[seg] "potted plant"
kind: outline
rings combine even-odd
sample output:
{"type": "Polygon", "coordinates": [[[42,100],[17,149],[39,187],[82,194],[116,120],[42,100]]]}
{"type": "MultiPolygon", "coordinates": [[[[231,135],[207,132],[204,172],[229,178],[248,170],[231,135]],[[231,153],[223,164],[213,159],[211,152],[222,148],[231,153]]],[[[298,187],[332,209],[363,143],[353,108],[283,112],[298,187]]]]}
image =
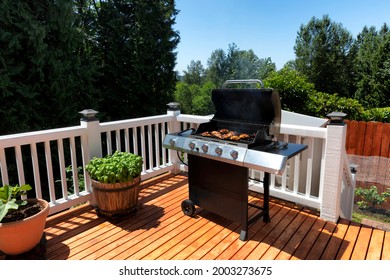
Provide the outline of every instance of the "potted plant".
{"type": "Polygon", "coordinates": [[[31,186],[27,184],[20,186],[14,186],[6,185],[0,188],[0,251],[8,255],[18,255],[29,251],[35,247],[40,241],[43,235],[47,217],[49,212],[49,206],[48,202],[42,199],[21,199],[21,196],[26,195],[27,191],[31,190],[31,186]]]}
{"type": "Polygon", "coordinates": [[[93,198],[98,214],[102,214],[108,216],[112,216],[124,214],[131,212],[136,209],[138,202],[139,187],[143,161],[142,157],[128,152],[124,152],[116,151],[114,154],[103,157],[94,157],[86,166],[86,170],[89,174],[92,180],[92,192],[93,198]]]}

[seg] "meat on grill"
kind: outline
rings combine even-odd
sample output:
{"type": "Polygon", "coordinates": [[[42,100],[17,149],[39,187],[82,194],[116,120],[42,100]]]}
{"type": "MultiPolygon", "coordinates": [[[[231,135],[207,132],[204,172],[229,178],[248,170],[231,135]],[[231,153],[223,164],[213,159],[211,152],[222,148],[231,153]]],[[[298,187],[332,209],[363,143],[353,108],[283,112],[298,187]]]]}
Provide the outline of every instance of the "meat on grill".
{"type": "Polygon", "coordinates": [[[239,137],[241,139],[247,139],[251,137],[247,134],[240,134],[239,137]]]}
{"type": "Polygon", "coordinates": [[[217,138],[222,139],[222,134],[218,131],[213,131],[211,132],[212,136],[213,136],[217,138]]]}
{"type": "Polygon", "coordinates": [[[224,134],[222,136],[223,139],[229,139],[235,135],[235,132],[231,131],[229,131],[224,134]]]}
{"type": "Polygon", "coordinates": [[[227,129],[221,129],[217,131],[210,131],[212,132],[206,131],[201,133],[201,136],[208,137],[214,137],[220,139],[227,140],[231,140],[236,141],[245,140],[251,138],[251,136],[245,133],[238,133],[234,131],[230,131],[227,129]]]}

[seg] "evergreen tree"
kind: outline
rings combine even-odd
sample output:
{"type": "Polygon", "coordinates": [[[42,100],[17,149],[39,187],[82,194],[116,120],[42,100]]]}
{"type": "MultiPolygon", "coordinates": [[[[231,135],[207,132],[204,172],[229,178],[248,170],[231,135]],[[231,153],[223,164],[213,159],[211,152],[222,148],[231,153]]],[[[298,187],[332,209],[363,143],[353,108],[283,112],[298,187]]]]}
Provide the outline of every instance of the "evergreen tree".
{"type": "Polygon", "coordinates": [[[90,106],[94,106],[96,99],[92,96],[94,92],[91,80],[95,73],[94,64],[83,53],[83,35],[74,25],[77,18],[73,10],[73,3],[65,0],[52,1],[44,0],[29,1],[15,0],[2,0],[0,4],[0,109],[0,134],[42,129],[65,126],[78,122],[78,111],[90,106]]]}
{"type": "Polygon", "coordinates": [[[191,84],[203,85],[205,78],[205,70],[203,66],[199,60],[197,61],[191,61],[190,65],[188,66],[187,67],[187,71],[184,71],[183,81],[186,83],[191,84]]]}
{"type": "Polygon", "coordinates": [[[315,84],[316,90],[331,93],[338,93],[343,96],[350,97],[355,91],[353,81],[354,69],[353,64],[356,53],[356,49],[353,46],[354,41],[351,34],[340,24],[333,22],[326,14],[322,19],[312,18],[307,25],[302,25],[299,30],[294,48],[296,56],[295,66],[298,71],[307,76],[309,81],[315,84]]]}
{"type": "Polygon", "coordinates": [[[270,73],[276,69],[275,65],[270,58],[263,59],[259,59],[257,55],[251,50],[240,50],[234,43],[229,46],[227,53],[226,53],[221,49],[214,50],[208,60],[208,68],[206,71],[206,80],[211,81],[219,87],[227,80],[257,79],[265,79],[270,73]]]}
{"type": "Polygon", "coordinates": [[[157,114],[165,111],[165,104],[169,102],[173,93],[176,81],[176,74],[174,70],[176,59],[175,49],[179,41],[179,34],[171,28],[175,22],[175,17],[177,13],[173,0],[151,0],[147,1],[139,0],[110,0],[106,1],[92,1],[96,14],[96,36],[97,40],[96,51],[100,56],[102,76],[99,80],[103,94],[103,104],[99,111],[103,112],[107,119],[121,119],[139,116],[145,116],[157,114]]]}
{"type": "Polygon", "coordinates": [[[355,65],[356,63],[357,90],[354,97],[361,102],[365,107],[370,108],[390,106],[390,32],[388,27],[385,23],[379,32],[373,27],[370,28],[364,27],[362,31],[358,36],[357,40],[358,50],[355,65]]]}

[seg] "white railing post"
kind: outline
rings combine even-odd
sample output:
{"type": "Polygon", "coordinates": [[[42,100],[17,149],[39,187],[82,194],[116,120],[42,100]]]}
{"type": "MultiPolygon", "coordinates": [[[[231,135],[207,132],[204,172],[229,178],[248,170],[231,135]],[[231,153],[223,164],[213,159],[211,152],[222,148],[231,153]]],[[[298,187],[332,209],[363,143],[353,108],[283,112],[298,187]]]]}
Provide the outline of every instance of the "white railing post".
{"type": "MultiPolygon", "coordinates": [[[[80,112],[83,116],[80,121],[81,127],[85,127],[87,131],[87,135],[86,139],[81,139],[82,147],[82,155],[84,164],[88,164],[89,160],[95,157],[102,157],[101,137],[100,126],[100,122],[96,117],[97,111],[91,109],[87,109],[80,112]]],[[[86,171],[83,167],[84,172],[85,184],[85,189],[92,193],[91,180],[88,173],[86,171]]],[[[90,204],[93,206],[97,206],[93,196],[91,196],[90,204]]]]}
{"type": "MultiPolygon", "coordinates": [[[[167,104],[168,107],[167,111],[167,115],[172,116],[172,120],[168,123],[168,133],[172,133],[177,132],[181,130],[180,126],[180,122],[177,119],[181,112],[180,109],[180,104],[176,102],[172,102],[167,104]]],[[[169,149],[169,158],[174,167],[172,171],[170,171],[174,174],[176,174],[180,173],[180,165],[181,163],[179,158],[178,157],[177,151],[173,150],[174,149],[169,149]]]]}
{"type": "Polygon", "coordinates": [[[343,176],[344,154],[346,139],[346,126],[342,118],[347,114],[334,112],[328,115],[331,120],[327,127],[327,132],[325,152],[325,167],[324,167],[321,210],[321,218],[328,221],[337,222],[340,216],[340,204],[342,184],[343,176]]]}
{"type": "Polygon", "coordinates": [[[80,112],[83,116],[80,121],[81,127],[87,128],[87,137],[86,142],[88,148],[83,152],[88,152],[85,155],[88,160],[94,157],[102,157],[101,137],[100,132],[100,122],[96,117],[97,111],[91,109],[87,109],[80,112]]]}

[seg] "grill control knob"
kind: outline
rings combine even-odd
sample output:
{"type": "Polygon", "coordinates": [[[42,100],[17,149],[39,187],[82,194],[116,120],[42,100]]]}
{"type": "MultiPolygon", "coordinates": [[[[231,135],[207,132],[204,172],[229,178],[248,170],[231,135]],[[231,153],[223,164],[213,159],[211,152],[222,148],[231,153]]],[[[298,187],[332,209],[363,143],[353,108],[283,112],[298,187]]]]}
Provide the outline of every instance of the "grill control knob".
{"type": "Polygon", "coordinates": [[[208,145],[207,144],[203,144],[201,147],[201,148],[205,154],[206,153],[208,152],[208,145]]]}
{"type": "Polygon", "coordinates": [[[223,151],[222,148],[218,147],[217,147],[215,150],[216,154],[220,156],[220,154],[221,156],[223,151]]]}
{"type": "Polygon", "coordinates": [[[177,142],[173,139],[171,139],[170,138],[169,143],[172,147],[175,146],[175,142],[177,142]]]}
{"type": "Polygon", "coordinates": [[[230,154],[233,159],[237,159],[238,157],[238,151],[234,150],[233,149],[230,153],[230,154]]]}
{"type": "Polygon", "coordinates": [[[190,149],[193,150],[194,150],[195,146],[196,146],[194,142],[190,142],[189,145],[190,149]]]}

